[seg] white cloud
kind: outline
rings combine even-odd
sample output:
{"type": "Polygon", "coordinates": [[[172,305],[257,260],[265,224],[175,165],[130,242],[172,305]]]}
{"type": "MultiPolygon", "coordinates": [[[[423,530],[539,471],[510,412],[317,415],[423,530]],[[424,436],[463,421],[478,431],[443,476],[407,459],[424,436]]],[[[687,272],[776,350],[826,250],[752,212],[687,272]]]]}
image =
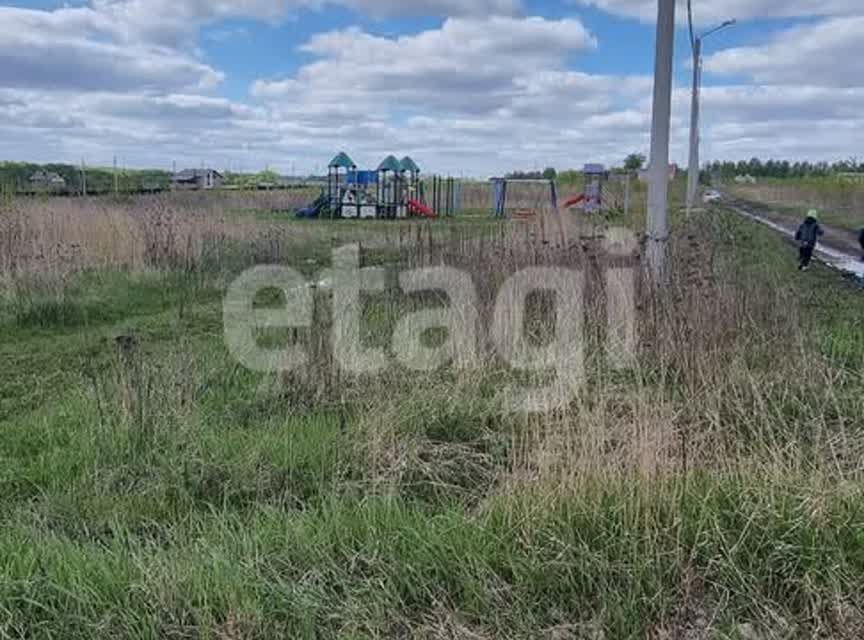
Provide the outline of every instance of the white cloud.
{"type": "Polygon", "coordinates": [[[112,23],[122,25],[127,39],[134,40],[138,39],[173,47],[190,47],[200,25],[231,18],[246,18],[272,22],[278,22],[302,9],[318,10],[340,5],[377,17],[405,15],[462,16],[484,16],[516,13],[522,4],[520,0],[391,0],[92,0],[93,9],[112,23]]]}
{"type": "Polygon", "coordinates": [[[864,78],[857,62],[864,57],[864,15],[850,17],[828,19],[813,25],[803,26],[780,33],[767,44],[760,46],[734,48],[722,51],[707,58],[705,64],[706,70],[718,73],[747,75],[759,83],[780,85],[813,84],[841,87],[864,86],[864,78]]]}
{"type": "Polygon", "coordinates": [[[0,87],[41,88],[93,90],[149,90],[210,89],[222,82],[222,74],[193,57],[171,49],[141,42],[131,43],[121,41],[118,27],[104,16],[90,9],[63,9],[51,12],[0,7],[0,87]]]}
{"type": "Polygon", "coordinates": [[[378,15],[388,15],[401,13],[491,15],[515,12],[520,0],[422,0],[418,3],[372,0],[93,0],[88,6],[50,10],[33,10],[0,6],[0,87],[45,88],[92,90],[165,90],[212,89],[222,81],[223,75],[199,59],[196,48],[200,27],[229,18],[247,18],[275,22],[300,9],[320,9],[328,5],[341,4],[378,15]]]}
{"type": "MultiPolygon", "coordinates": [[[[702,24],[725,20],[733,17],[742,20],[756,18],[779,18],[821,16],[839,16],[861,14],[861,0],[694,0],[694,19],[702,24]]],[[[571,0],[574,4],[578,3],[587,6],[594,6],[610,13],[653,23],[657,16],[657,0],[571,0]]],[[[686,19],[686,0],[678,0],[678,21],[683,24],[686,19]]]]}
{"type": "Polygon", "coordinates": [[[516,97],[530,95],[531,76],[539,69],[558,69],[570,53],[594,48],[596,42],[579,21],[569,19],[556,21],[537,18],[492,17],[484,19],[451,17],[438,29],[392,39],[374,36],[355,29],[316,35],[300,48],[322,58],[302,68],[294,78],[256,82],[252,88],[253,95],[266,100],[287,113],[310,112],[322,107],[337,111],[347,108],[364,113],[430,110],[442,113],[481,114],[512,106],[516,97]]]}
{"type": "MultiPolygon", "coordinates": [[[[859,154],[859,138],[854,132],[864,129],[864,88],[838,88],[811,86],[768,86],[736,85],[703,88],[703,159],[722,159],[739,160],[754,157],[785,159],[835,160],[859,154]]],[[[673,113],[677,114],[678,124],[673,129],[678,161],[686,161],[686,145],[690,97],[688,89],[680,88],[673,95],[673,113]]]]}
{"type": "MultiPolygon", "coordinates": [[[[738,85],[709,87],[701,91],[706,110],[721,114],[724,118],[742,123],[777,120],[782,121],[793,119],[813,122],[835,120],[847,121],[851,119],[864,118],[864,87],[838,88],[802,85],[792,86],[763,86],[738,85]]],[[[676,99],[681,109],[690,103],[689,91],[683,89],[676,92],[676,99]]]]}
{"type": "MultiPolygon", "coordinates": [[[[47,11],[0,8],[0,132],[7,157],[108,162],[114,153],[136,165],[170,167],[172,161],[258,170],[267,164],[287,172],[292,163],[307,171],[344,147],[363,165],[374,165],[387,153],[410,153],[428,170],[477,175],[537,166],[577,167],[587,161],[619,162],[628,152],[648,149],[652,79],[645,76],[599,75],[572,70],[574,56],[591,52],[598,44],[578,19],[520,18],[511,14],[520,7],[516,0],[417,0],[258,0],[240,1],[97,0],[90,6],[47,11]],[[216,95],[222,75],[197,53],[200,26],[236,16],[277,21],[299,7],[318,8],[337,3],[375,14],[457,12],[438,28],[390,39],[354,29],[310,35],[300,49],[313,60],[288,77],[263,78],[253,84],[248,105],[216,95]]],[[[758,48],[728,50],[708,59],[708,71],[734,74],[736,85],[704,89],[704,156],[736,159],[756,155],[830,159],[859,153],[860,132],[864,127],[864,86],[852,68],[862,52],[853,35],[864,32],[860,17],[826,18],[758,48]],[[753,84],[741,83],[740,76],[753,78],[753,84]]],[[[683,86],[675,92],[672,155],[678,162],[686,161],[689,94],[683,86]]],[[[763,13],[774,4],[720,0],[709,9],[724,18],[736,6],[763,13]]],[[[596,0],[622,13],[656,6],[656,1],[596,0]]],[[[814,3],[792,1],[776,10],[793,13],[813,10],[814,3]]],[[[842,13],[845,2],[824,0],[818,11],[842,13]]]]}
{"type": "Polygon", "coordinates": [[[424,15],[468,16],[509,15],[517,14],[523,4],[520,0],[369,0],[331,0],[335,4],[343,4],[354,9],[376,16],[415,14],[424,15]]]}

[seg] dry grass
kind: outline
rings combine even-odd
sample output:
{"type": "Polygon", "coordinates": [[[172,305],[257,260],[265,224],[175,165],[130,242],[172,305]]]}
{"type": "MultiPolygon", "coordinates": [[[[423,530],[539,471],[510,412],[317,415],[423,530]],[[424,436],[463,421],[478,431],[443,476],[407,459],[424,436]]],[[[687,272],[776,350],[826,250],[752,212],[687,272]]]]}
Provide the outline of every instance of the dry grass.
{"type": "Polygon", "coordinates": [[[324,223],[319,225],[289,224],[290,214],[284,212],[284,220],[268,217],[258,218],[248,212],[269,211],[267,207],[291,197],[292,192],[254,192],[248,195],[182,193],[139,197],[119,201],[109,198],[78,199],[64,198],[10,200],[0,208],[0,283],[28,277],[64,277],[87,270],[121,270],[134,272],[217,266],[230,258],[225,254],[242,242],[248,259],[254,262],[281,262],[299,248],[308,249],[316,243],[337,246],[341,243],[361,241],[372,247],[413,241],[413,236],[401,228],[388,229],[384,235],[362,224],[335,228],[324,223]]]}
{"type": "MultiPolygon", "coordinates": [[[[526,490],[551,496],[577,494],[593,484],[632,482],[643,487],[682,479],[693,473],[767,474],[776,479],[817,470],[836,480],[848,473],[857,478],[863,469],[848,465],[848,452],[864,448],[859,423],[849,424],[848,418],[864,409],[864,402],[840,395],[838,372],[814,357],[791,290],[778,280],[772,288],[740,280],[725,272],[711,239],[721,233],[705,218],[678,232],[672,249],[675,277],[661,297],[642,287],[638,296],[638,325],[641,345],[637,365],[622,375],[604,362],[602,345],[606,337],[603,251],[598,240],[580,241],[565,249],[528,242],[518,231],[472,243],[470,252],[460,245],[417,245],[402,260],[408,266],[447,264],[471,273],[486,323],[498,289],[510,274],[530,266],[564,266],[587,273],[585,336],[588,344],[589,387],[563,410],[524,421],[503,415],[485,420],[497,413],[494,398],[478,399],[477,390],[502,385],[504,366],[488,343],[483,346],[480,369],[457,375],[387,379],[387,396],[367,395],[370,469],[377,481],[397,485],[407,472],[424,474],[431,486],[496,487],[494,495],[511,495],[526,490]],[[455,423],[469,424],[475,440],[441,445],[423,434],[424,416],[452,416],[455,423]],[[500,420],[517,426],[507,459],[491,460],[488,454],[490,442],[500,433],[500,420]],[[492,469],[497,467],[495,483],[487,482],[492,469]],[[827,421],[828,411],[845,417],[827,421]],[[839,441],[847,453],[838,458],[839,441]],[[468,483],[461,474],[479,479],[468,483]]],[[[549,338],[549,326],[540,322],[539,342],[549,338]]],[[[490,497],[488,492],[471,497],[474,502],[490,497]]]]}
{"type": "MultiPolygon", "coordinates": [[[[840,367],[819,354],[802,316],[806,311],[784,271],[771,270],[759,245],[758,278],[730,263],[727,242],[742,260],[740,240],[761,232],[749,228],[739,235],[722,217],[706,215],[676,230],[671,249],[673,279],[662,293],[640,285],[635,295],[640,339],[636,360],[627,368],[612,367],[605,357],[607,326],[603,226],[586,231],[579,223],[546,244],[522,225],[501,225],[480,236],[465,229],[434,233],[431,227],[347,227],[395,250],[391,264],[401,269],[446,265],[471,274],[485,326],[503,280],[525,267],[554,266],[580,270],[585,276],[586,385],[568,403],[543,414],[526,415],[502,409],[501,392],[510,384],[539,382],[512,372],[484,339],[479,342],[479,367],[419,374],[395,366],[378,376],[336,375],[327,345],[332,322],[323,316],[300,338],[315,346],[314,358],[301,374],[262,381],[230,361],[218,337],[194,335],[183,323],[170,324],[168,346],[127,341],[111,344],[111,358],[42,410],[10,419],[4,488],[0,636],[134,637],[703,638],[775,633],[782,626],[787,637],[858,637],[864,605],[860,590],[864,407],[859,366],[840,367]]],[[[150,213],[151,232],[140,231],[137,210],[100,213],[129,221],[135,251],[117,249],[117,264],[132,269],[172,268],[169,251],[148,262],[147,242],[163,228],[193,250],[208,230],[252,242],[252,262],[284,258],[287,233],[331,233],[329,225],[274,228],[182,209],[172,218],[150,213]]],[[[440,303],[438,296],[405,296],[393,286],[369,300],[370,341],[388,337],[396,317],[440,303]]],[[[116,266],[100,226],[89,227],[78,212],[95,265],[116,266]]],[[[553,336],[548,306],[541,299],[525,321],[539,345],[553,336]]],[[[46,222],[31,237],[63,237],[46,212],[46,222]]]]}
{"type": "Polygon", "coordinates": [[[754,185],[734,185],[729,188],[741,198],[789,210],[798,218],[808,209],[815,208],[820,211],[822,219],[829,224],[855,231],[864,228],[864,183],[832,178],[814,179],[764,180],[754,185]]]}
{"type": "Polygon", "coordinates": [[[17,200],[6,206],[0,217],[0,279],[26,274],[61,275],[92,269],[140,270],[176,267],[190,260],[198,261],[205,252],[208,242],[256,237],[260,227],[254,221],[228,215],[228,209],[215,207],[212,200],[204,206],[189,199],[170,196],[155,196],[120,202],[106,198],[86,199],[17,200]]]}

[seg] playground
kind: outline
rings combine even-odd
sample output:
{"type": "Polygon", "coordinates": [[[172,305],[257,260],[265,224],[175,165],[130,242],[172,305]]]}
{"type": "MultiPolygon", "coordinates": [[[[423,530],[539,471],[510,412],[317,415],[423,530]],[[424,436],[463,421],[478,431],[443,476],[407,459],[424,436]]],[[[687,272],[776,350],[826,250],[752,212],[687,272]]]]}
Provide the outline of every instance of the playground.
{"type": "Polygon", "coordinates": [[[454,179],[450,177],[424,176],[419,165],[409,155],[399,159],[390,154],[374,169],[360,169],[347,153],[341,151],[329,162],[326,185],[316,200],[295,214],[300,219],[391,220],[451,218],[462,214],[489,215],[495,219],[545,226],[550,220],[562,223],[562,216],[569,212],[597,216],[618,212],[629,215],[631,200],[631,176],[610,173],[602,164],[588,164],[583,168],[579,187],[560,189],[555,179],[521,179],[494,177],[485,182],[454,179]],[[478,198],[488,204],[478,207],[478,198]]]}
{"type": "Polygon", "coordinates": [[[376,219],[391,220],[412,218],[428,218],[449,217],[461,211],[461,184],[454,179],[433,176],[427,180],[421,177],[421,169],[410,156],[406,156],[399,161],[394,155],[387,156],[375,169],[360,169],[347,153],[341,151],[328,164],[327,184],[317,199],[307,207],[296,213],[298,218],[363,219],[376,219]]]}

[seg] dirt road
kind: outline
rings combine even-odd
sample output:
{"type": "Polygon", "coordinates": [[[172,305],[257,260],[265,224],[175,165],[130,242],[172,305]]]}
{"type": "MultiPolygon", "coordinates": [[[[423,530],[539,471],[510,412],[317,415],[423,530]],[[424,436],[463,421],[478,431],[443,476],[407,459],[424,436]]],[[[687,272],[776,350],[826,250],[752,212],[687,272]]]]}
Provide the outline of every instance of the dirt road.
{"type": "MultiPolygon", "coordinates": [[[[862,261],[860,248],[854,234],[846,230],[825,227],[825,235],[814,254],[817,259],[832,268],[859,279],[864,280],[864,261],[862,261]]],[[[767,211],[748,202],[728,198],[726,202],[731,209],[744,216],[767,226],[789,238],[794,239],[797,228],[790,225],[787,216],[767,211]]]]}

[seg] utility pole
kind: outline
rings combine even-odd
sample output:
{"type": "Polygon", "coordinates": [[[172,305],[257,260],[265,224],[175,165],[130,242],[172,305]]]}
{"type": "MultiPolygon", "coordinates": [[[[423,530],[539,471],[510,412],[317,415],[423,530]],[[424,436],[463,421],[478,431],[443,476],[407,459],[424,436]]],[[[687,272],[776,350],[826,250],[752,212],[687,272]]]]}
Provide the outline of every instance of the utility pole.
{"type": "Polygon", "coordinates": [[[117,168],[117,157],[118,156],[114,155],[113,160],[113,177],[114,195],[117,196],[119,190],[117,168]]]}
{"type": "Polygon", "coordinates": [[[675,6],[676,0],[658,0],[658,14],[655,59],[655,72],[653,100],[650,169],[649,174],[647,236],[647,258],[650,276],[655,284],[662,284],[665,278],[667,257],[666,252],[669,231],[668,222],[669,150],[671,122],[671,96],[674,48],[675,6]]]}
{"type": "Polygon", "coordinates": [[[629,170],[625,177],[625,198],[624,202],[625,218],[629,219],[631,196],[631,174],[629,170]]]}
{"type": "Polygon", "coordinates": [[[698,183],[700,162],[699,158],[700,128],[699,120],[700,116],[701,57],[702,39],[697,37],[693,43],[693,80],[691,104],[690,142],[687,191],[687,209],[688,217],[694,206],[698,188],[698,183]]]}
{"type": "Polygon", "coordinates": [[[687,210],[688,216],[695,204],[698,188],[700,173],[700,137],[702,62],[702,48],[704,39],[709,36],[736,23],[734,19],[726,21],[717,27],[697,37],[693,30],[692,2],[688,0],[688,17],[689,21],[691,45],[693,56],[693,80],[691,100],[690,142],[687,193],[687,210]]]}
{"type": "Polygon", "coordinates": [[[87,187],[86,168],[84,159],[82,157],[81,164],[82,190],[82,194],[85,198],[87,195],[87,187]]]}

